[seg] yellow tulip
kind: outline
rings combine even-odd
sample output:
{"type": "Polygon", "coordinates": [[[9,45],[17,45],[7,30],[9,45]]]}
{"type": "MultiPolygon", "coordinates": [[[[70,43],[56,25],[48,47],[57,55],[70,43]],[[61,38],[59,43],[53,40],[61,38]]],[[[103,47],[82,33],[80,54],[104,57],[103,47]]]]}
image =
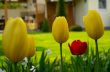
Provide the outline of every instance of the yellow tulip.
{"type": "Polygon", "coordinates": [[[9,20],[11,19],[8,20],[4,30],[3,33],[3,47],[5,55],[12,61],[15,62],[17,62],[23,59],[26,55],[25,50],[27,47],[27,41],[28,43],[27,36],[27,32],[26,25],[22,19],[18,17],[14,19],[9,20]]]}
{"type": "Polygon", "coordinates": [[[11,24],[9,23],[12,22],[13,18],[9,18],[5,25],[7,24],[11,24]]]}
{"type": "Polygon", "coordinates": [[[66,42],[69,36],[69,32],[68,25],[66,18],[62,16],[59,16],[58,18],[57,16],[53,23],[52,29],[52,33],[54,37],[54,39],[57,41],[55,42],[62,43],[66,42]]]}
{"type": "Polygon", "coordinates": [[[27,53],[27,57],[32,57],[35,53],[36,52],[34,39],[33,38],[32,36],[28,36],[28,46],[27,53]]]}
{"type": "Polygon", "coordinates": [[[91,37],[91,38],[96,40],[100,38],[104,33],[104,28],[103,23],[101,19],[100,14],[95,10],[90,10],[89,9],[88,14],[87,16],[84,16],[83,21],[84,21],[85,29],[87,32],[89,37],[91,37]]]}

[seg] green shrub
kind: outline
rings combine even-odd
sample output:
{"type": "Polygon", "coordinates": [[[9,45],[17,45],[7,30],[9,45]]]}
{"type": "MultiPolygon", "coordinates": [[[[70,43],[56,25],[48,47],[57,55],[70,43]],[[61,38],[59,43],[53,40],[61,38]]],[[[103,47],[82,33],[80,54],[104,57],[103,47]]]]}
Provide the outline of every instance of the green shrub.
{"type": "MultiPolygon", "coordinates": [[[[21,4],[19,3],[8,3],[7,6],[8,8],[13,9],[22,8],[21,4]]],[[[5,5],[1,2],[0,3],[0,9],[4,9],[5,5]]]]}
{"type": "Polygon", "coordinates": [[[71,31],[82,31],[84,29],[82,27],[78,25],[75,25],[71,27],[70,30],[71,31]]]}
{"type": "Polygon", "coordinates": [[[19,3],[10,3],[9,8],[13,9],[20,8],[21,8],[21,4],[19,3]]]}
{"type": "Polygon", "coordinates": [[[45,18],[41,25],[41,31],[44,32],[49,32],[50,31],[49,26],[48,20],[46,19],[45,18]]]}
{"type": "Polygon", "coordinates": [[[0,9],[4,8],[4,5],[1,1],[0,4],[0,9]]]}
{"type": "Polygon", "coordinates": [[[57,5],[56,12],[56,16],[66,16],[65,5],[65,0],[58,0],[57,5]]]}

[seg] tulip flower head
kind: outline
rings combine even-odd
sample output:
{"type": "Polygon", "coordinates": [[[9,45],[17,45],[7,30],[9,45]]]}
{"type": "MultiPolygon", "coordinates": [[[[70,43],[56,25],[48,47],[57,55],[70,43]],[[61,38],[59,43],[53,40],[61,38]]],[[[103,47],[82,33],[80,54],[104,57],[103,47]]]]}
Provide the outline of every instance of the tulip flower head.
{"type": "Polygon", "coordinates": [[[84,15],[83,22],[84,20],[85,29],[87,32],[89,37],[91,37],[92,39],[96,39],[95,40],[100,38],[100,36],[101,38],[104,33],[104,29],[103,22],[102,22],[100,14],[95,10],[89,10],[87,15],[85,17],[84,15]]]}
{"type": "Polygon", "coordinates": [[[18,17],[14,19],[9,19],[7,22],[7,23],[3,32],[3,45],[4,53],[7,57],[9,59],[14,62],[17,62],[23,59],[26,55],[25,50],[27,47],[27,31],[25,22],[20,18],[18,17]]]}
{"type": "Polygon", "coordinates": [[[35,54],[36,50],[35,47],[35,42],[33,37],[32,36],[28,36],[28,46],[27,53],[27,57],[31,57],[35,54]]]}
{"type": "Polygon", "coordinates": [[[54,39],[57,41],[55,42],[62,43],[63,43],[67,41],[69,36],[69,32],[68,25],[66,18],[62,16],[58,16],[60,17],[56,17],[53,23],[52,29],[52,33],[54,37],[54,39]]]}
{"type": "Polygon", "coordinates": [[[87,50],[87,43],[85,42],[81,42],[80,40],[76,40],[72,42],[70,46],[70,44],[68,44],[71,52],[73,55],[80,55],[84,54],[87,50]]]}

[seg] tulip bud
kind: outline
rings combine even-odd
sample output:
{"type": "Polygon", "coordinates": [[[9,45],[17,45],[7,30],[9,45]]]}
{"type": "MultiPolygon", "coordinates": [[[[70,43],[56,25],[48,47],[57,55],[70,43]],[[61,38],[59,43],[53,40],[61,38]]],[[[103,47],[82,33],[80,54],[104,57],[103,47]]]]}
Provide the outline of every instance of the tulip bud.
{"type": "Polygon", "coordinates": [[[81,42],[80,40],[76,40],[72,42],[70,46],[70,43],[69,46],[70,50],[73,55],[80,55],[84,54],[87,50],[87,43],[85,42],[81,42]]]}
{"type": "Polygon", "coordinates": [[[62,17],[59,16],[58,18],[57,16],[53,23],[52,29],[52,33],[54,37],[54,39],[57,41],[55,42],[62,43],[66,42],[69,36],[69,32],[68,25],[66,18],[62,16],[62,17]]]}
{"type": "Polygon", "coordinates": [[[27,53],[27,57],[32,57],[35,53],[36,52],[34,39],[33,38],[32,36],[28,36],[28,44],[27,53]]]}
{"type": "Polygon", "coordinates": [[[18,17],[14,19],[9,20],[11,19],[8,20],[4,30],[3,33],[3,47],[5,55],[12,61],[15,62],[17,62],[23,59],[26,55],[25,50],[27,47],[27,32],[26,25],[22,19],[18,17]]]}
{"type": "Polygon", "coordinates": [[[91,39],[95,39],[95,40],[100,38],[104,33],[104,27],[99,13],[95,10],[90,10],[89,9],[88,14],[87,16],[84,16],[83,21],[84,21],[85,29],[87,32],[89,37],[93,38],[91,39]]]}

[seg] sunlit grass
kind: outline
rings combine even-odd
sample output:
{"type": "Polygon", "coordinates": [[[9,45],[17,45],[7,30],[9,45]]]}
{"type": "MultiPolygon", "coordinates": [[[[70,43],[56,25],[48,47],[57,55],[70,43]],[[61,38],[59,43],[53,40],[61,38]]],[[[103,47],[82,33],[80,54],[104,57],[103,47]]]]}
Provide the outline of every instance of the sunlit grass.
{"type": "MultiPolygon", "coordinates": [[[[36,44],[36,48],[37,52],[36,52],[39,58],[41,54],[41,53],[44,49],[47,50],[45,49],[49,49],[53,52],[49,55],[52,57],[55,57],[60,55],[59,46],[60,45],[56,42],[55,41],[53,38],[52,34],[50,33],[33,33],[35,34],[30,34],[34,36],[36,44]]],[[[94,40],[93,40],[87,36],[86,32],[70,32],[70,34],[69,38],[67,42],[63,44],[63,55],[67,57],[70,57],[71,54],[68,46],[68,43],[70,43],[74,40],[78,40],[85,41],[89,43],[89,47],[92,48],[96,47],[94,45],[94,40]]],[[[110,48],[110,43],[109,45],[110,41],[110,37],[109,39],[110,31],[105,31],[105,32],[102,38],[100,38],[98,42],[99,46],[99,49],[100,51],[107,50],[110,48]]],[[[0,53],[2,56],[2,51],[1,53],[2,49],[1,41],[2,39],[2,34],[0,34],[0,53]]]]}
{"type": "MultiPolygon", "coordinates": [[[[40,55],[42,50],[45,49],[50,49],[52,52],[50,56],[53,57],[59,56],[60,54],[59,48],[59,44],[56,42],[55,41],[53,38],[53,37],[51,33],[43,33],[39,34],[34,34],[34,36],[36,40],[36,46],[38,47],[36,47],[38,51],[37,50],[38,55],[40,55]]],[[[96,47],[94,45],[94,40],[90,38],[87,36],[86,32],[70,32],[70,36],[67,42],[63,44],[63,55],[67,57],[71,55],[68,45],[68,43],[70,43],[74,40],[78,40],[85,41],[89,43],[89,47],[92,48],[96,47]]],[[[110,43],[109,45],[110,41],[109,36],[110,35],[110,31],[105,31],[104,35],[103,36],[103,37],[98,40],[99,48],[100,51],[107,50],[110,48],[110,43]]]]}

